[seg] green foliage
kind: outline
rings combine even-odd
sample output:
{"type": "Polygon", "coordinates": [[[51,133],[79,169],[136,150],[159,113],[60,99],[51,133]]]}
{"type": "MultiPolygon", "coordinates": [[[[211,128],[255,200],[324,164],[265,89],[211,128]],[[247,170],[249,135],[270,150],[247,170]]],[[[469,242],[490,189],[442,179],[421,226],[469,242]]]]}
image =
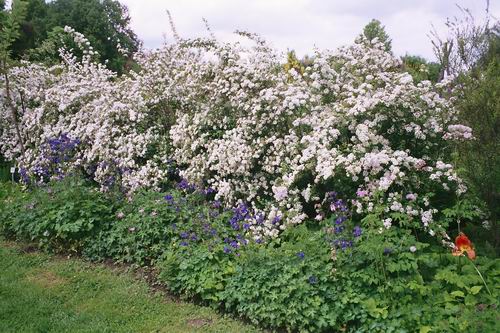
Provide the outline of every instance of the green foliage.
{"type": "Polygon", "coordinates": [[[403,70],[411,74],[415,82],[418,83],[425,80],[428,80],[435,83],[439,80],[440,70],[441,72],[441,66],[437,63],[433,62],[429,62],[425,59],[418,56],[406,55],[402,57],[403,65],[403,70]]]}
{"type": "Polygon", "coordinates": [[[468,181],[473,192],[485,202],[491,214],[490,220],[492,227],[491,235],[495,237],[492,241],[500,252],[500,204],[500,153],[500,134],[498,130],[500,126],[500,38],[494,35],[491,39],[489,50],[474,70],[460,77],[459,82],[462,88],[459,92],[458,108],[460,112],[461,121],[473,128],[473,134],[475,139],[456,145],[457,164],[461,167],[462,174],[468,181]]]}
{"type": "Polygon", "coordinates": [[[368,41],[372,41],[373,39],[377,38],[379,42],[383,43],[385,46],[385,50],[389,52],[391,51],[392,47],[391,45],[392,43],[391,39],[385,30],[385,26],[382,25],[380,21],[376,19],[372,19],[363,29],[363,35],[368,41]]]}
{"type": "Polygon", "coordinates": [[[128,69],[131,65],[129,57],[118,52],[118,45],[128,50],[130,55],[137,50],[140,43],[137,37],[129,26],[130,20],[127,7],[116,0],[59,0],[47,2],[40,0],[26,0],[23,7],[28,9],[25,19],[21,19],[21,32],[13,39],[9,39],[10,43],[15,42],[9,48],[17,59],[24,58],[34,61],[42,61],[49,64],[58,60],[58,45],[61,41],[54,36],[55,32],[67,25],[84,34],[90,41],[95,51],[99,52],[101,63],[107,61],[107,67],[120,73],[128,69]]]}
{"type": "Polygon", "coordinates": [[[1,30],[0,35],[0,56],[2,63],[2,67],[4,71],[5,69],[6,63],[11,54],[11,50],[10,49],[12,45],[21,35],[19,30],[21,23],[24,19],[26,15],[27,9],[27,2],[20,0],[13,0],[11,9],[0,22],[2,25],[0,26],[1,30]]]}
{"type": "MultiPolygon", "coordinates": [[[[416,328],[424,331],[430,328],[434,331],[471,330],[481,327],[485,332],[495,327],[494,320],[499,314],[497,310],[499,290],[493,292],[493,298],[485,289],[481,278],[470,261],[464,262],[465,258],[456,258],[451,255],[451,249],[447,254],[442,248],[417,241],[414,236],[407,232],[392,230],[382,232],[366,232],[361,242],[349,253],[340,253],[336,262],[335,280],[340,284],[349,279],[352,290],[356,290],[365,312],[358,313],[349,324],[357,332],[413,332],[416,328]],[[478,317],[473,316],[477,311],[478,317]]],[[[498,285],[499,261],[483,258],[477,260],[478,267],[486,277],[487,285],[498,285]]]]}
{"type": "Polygon", "coordinates": [[[111,228],[103,230],[97,236],[97,241],[92,243],[85,249],[84,255],[94,260],[101,260],[107,258],[111,258],[118,262],[134,263],[142,266],[148,265],[163,254],[171,240],[172,234],[170,229],[172,224],[179,221],[180,218],[174,208],[168,205],[161,194],[153,192],[142,192],[135,195],[129,204],[121,207],[116,213],[111,228]]]}
{"type": "Polygon", "coordinates": [[[356,301],[357,297],[352,294],[339,293],[342,287],[330,279],[332,268],[329,248],[324,246],[319,233],[311,233],[303,226],[292,230],[288,235],[289,239],[278,247],[271,246],[254,247],[242,254],[235,272],[228,280],[227,286],[222,295],[226,308],[233,310],[258,324],[273,327],[283,327],[290,330],[311,331],[318,331],[340,327],[343,322],[341,318],[346,317],[345,305],[356,301]]]}
{"type": "Polygon", "coordinates": [[[223,237],[228,237],[231,233],[222,225],[227,222],[227,214],[219,214],[219,209],[215,209],[198,193],[188,194],[173,188],[169,193],[160,193],[152,191],[145,191],[135,194],[128,203],[117,210],[112,226],[108,229],[104,229],[96,236],[98,240],[89,245],[84,252],[84,255],[94,260],[101,260],[107,258],[111,258],[118,262],[123,262],[144,265],[154,264],[157,259],[161,258],[170,245],[177,246],[181,243],[186,246],[206,241],[210,243],[223,237]]]}
{"type": "MultiPolygon", "coordinates": [[[[237,314],[261,326],[304,332],[402,332],[493,331],[499,318],[498,301],[500,293],[500,260],[486,257],[482,246],[475,249],[478,257],[474,262],[464,257],[454,257],[451,250],[421,232],[416,233],[409,217],[397,212],[387,213],[384,204],[375,206],[372,213],[363,217],[349,215],[339,225],[337,215],[318,223],[312,222],[286,229],[280,238],[261,245],[245,239],[233,219],[241,215],[245,207],[223,212],[204,190],[172,189],[167,193],[139,192],[124,202],[118,194],[112,201],[112,192],[104,196],[81,181],[69,178],[61,182],[52,182],[43,187],[25,190],[16,185],[5,183],[0,188],[0,232],[7,236],[36,241],[42,248],[52,251],[79,252],[93,260],[111,258],[116,261],[156,267],[160,279],[173,292],[237,314]],[[381,219],[391,216],[393,227],[383,228],[381,219]],[[345,246],[335,245],[338,240],[353,242],[345,246]],[[354,235],[353,223],[359,223],[357,231],[354,235]],[[331,227],[341,225],[346,228],[337,230],[331,227]]],[[[477,219],[478,210],[473,202],[463,199],[442,214],[440,223],[446,225],[460,218],[462,227],[475,227],[470,221],[477,219]]]]}
{"type": "Polygon", "coordinates": [[[8,181],[12,179],[11,176],[10,169],[12,166],[12,164],[4,160],[0,154],[0,182],[4,182],[8,181]]]}
{"type": "Polygon", "coordinates": [[[69,178],[62,182],[53,182],[50,187],[42,187],[26,191],[15,187],[3,200],[6,205],[0,211],[0,216],[3,222],[0,227],[3,233],[8,236],[37,242],[41,248],[56,252],[72,252],[79,253],[84,246],[99,229],[107,226],[110,222],[113,211],[113,207],[100,192],[77,179],[69,178]]]}
{"type": "Polygon", "coordinates": [[[168,285],[169,289],[177,293],[181,293],[192,298],[199,298],[204,301],[216,304],[222,300],[221,292],[225,289],[228,277],[234,273],[234,255],[224,253],[222,245],[211,247],[205,244],[188,247],[173,243],[169,251],[165,253],[164,260],[160,267],[161,272],[160,279],[168,285]]]}
{"type": "Polygon", "coordinates": [[[22,51],[25,50],[36,47],[40,43],[47,37],[47,23],[45,18],[47,17],[47,6],[44,0],[24,0],[27,8],[27,14],[22,21],[19,38],[18,37],[12,47],[12,50],[15,58],[18,58],[22,51]]]}
{"type": "MultiPolygon", "coordinates": [[[[59,49],[64,46],[73,46],[74,43],[64,30],[62,27],[56,26],[52,30],[47,32],[47,38],[40,43],[35,46],[37,47],[31,48],[26,50],[26,56],[30,61],[39,63],[43,63],[47,65],[56,65],[59,61],[59,49]]],[[[75,47],[75,54],[79,50],[75,47]]]]}

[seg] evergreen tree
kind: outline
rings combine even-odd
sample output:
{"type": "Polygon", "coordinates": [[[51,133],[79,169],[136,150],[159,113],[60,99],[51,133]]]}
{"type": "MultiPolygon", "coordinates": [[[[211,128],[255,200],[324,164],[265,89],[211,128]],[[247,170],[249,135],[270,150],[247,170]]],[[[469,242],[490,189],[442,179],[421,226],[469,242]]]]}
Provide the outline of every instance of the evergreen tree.
{"type": "Polygon", "coordinates": [[[385,26],[383,26],[379,20],[373,19],[363,28],[363,32],[362,34],[367,40],[371,41],[377,37],[378,41],[384,43],[386,51],[390,52],[392,49],[391,43],[392,43],[391,39],[385,30],[385,26]]]}

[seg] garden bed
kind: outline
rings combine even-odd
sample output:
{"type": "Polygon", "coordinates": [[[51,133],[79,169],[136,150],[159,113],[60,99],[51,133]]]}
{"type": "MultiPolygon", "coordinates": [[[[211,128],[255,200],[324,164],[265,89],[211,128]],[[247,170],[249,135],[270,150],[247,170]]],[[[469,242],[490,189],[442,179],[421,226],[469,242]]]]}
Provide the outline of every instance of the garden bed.
{"type": "MultiPolygon", "coordinates": [[[[144,192],[129,200],[119,200],[109,194],[102,194],[81,180],[68,179],[25,191],[17,185],[3,185],[0,231],[9,238],[33,241],[45,251],[81,256],[97,262],[126,263],[147,272],[154,270],[161,284],[157,286],[191,300],[230,312],[264,327],[297,331],[368,331],[372,332],[413,331],[416,326],[422,331],[441,331],[464,330],[493,332],[500,314],[497,308],[500,276],[500,260],[486,256],[487,248],[476,246],[476,260],[453,256],[452,251],[417,239],[409,232],[400,232],[389,240],[377,232],[372,233],[360,228],[352,231],[352,244],[335,252],[329,247],[331,234],[327,225],[320,229],[316,223],[307,223],[288,230],[277,241],[265,243],[245,242],[240,237],[233,218],[241,214],[241,209],[229,210],[220,209],[214,214],[213,201],[200,193],[172,188],[168,193],[144,192]],[[476,268],[482,273],[483,281],[476,268]]],[[[474,235],[474,228],[465,231],[474,235]]]]}

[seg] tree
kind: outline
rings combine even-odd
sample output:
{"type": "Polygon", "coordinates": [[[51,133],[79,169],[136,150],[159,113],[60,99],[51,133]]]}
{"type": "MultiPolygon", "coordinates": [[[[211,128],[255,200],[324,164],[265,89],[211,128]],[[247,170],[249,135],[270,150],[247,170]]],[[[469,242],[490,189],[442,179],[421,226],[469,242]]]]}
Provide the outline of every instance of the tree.
{"type": "MultiPolygon", "coordinates": [[[[99,53],[100,59],[103,63],[107,60],[107,67],[120,73],[126,70],[132,53],[138,50],[140,42],[129,26],[130,20],[127,7],[114,0],[57,0],[49,2],[42,0],[28,0],[28,13],[22,24],[22,30],[20,38],[12,45],[13,58],[24,58],[30,60],[40,60],[30,57],[41,53],[57,55],[57,38],[53,36],[65,26],[70,26],[87,37],[95,50],[99,53]],[[52,45],[56,48],[50,52],[47,48],[52,45]],[[41,48],[43,49],[33,52],[29,50],[41,48]],[[126,54],[120,50],[127,50],[126,54]],[[47,42],[47,38],[52,39],[47,42]]],[[[45,58],[49,63],[55,59],[45,58]]]]}
{"type": "Polygon", "coordinates": [[[287,61],[284,66],[285,71],[289,71],[293,68],[298,74],[303,75],[305,70],[304,66],[301,63],[297,57],[294,50],[292,50],[287,52],[287,61]]]}
{"type": "Polygon", "coordinates": [[[474,140],[457,146],[458,158],[458,163],[475,194],[485,202],[491,215],[492,229],[496,248],[500,251],[500,226],[499,222],[500,216],[500,128],[500,36],[500,26],[496,26],[497,33],[488,37],[488,48],[485,54],[476,62],[476,66],[468,72],[460,76],[458,81],[460,89],[458,90],[459,98],[458,106],[460,119],[473,129],[474,140]]]}
{"type": "Polygon", "coordinates": [[[12,46],[12,54],[13,58],[17,59],[21,58],[25,51],[29,49],[34,48],[40,44],[47,36],[47,6],[44,0],[28,0],[26,2],[27,10],[26,15],[21,25],[21,29],[19,38],[15,40],[12,46]]]}
{"type": "Polygon", "coordinates": [[[410,55],[406,55],[401,58],[403,63],[403,70],[411,74],[413,78],[416,83],[426,80],[432,81],[434,83],[438,81],[441,68],[440,64],[435,62],[429,62],[425,59],[421,57],[417,56],[410,55]]]}
{"type": "Polygon", "coordinates": [[[500,146],[500,77],[500,24],[497,20],[491,23],[492,19],[489,14],[489,1],[486,1],[486,18],[479,24],[469,10],[459,7],[463,17],[456,17],[447,20],[448,33],[445,38],[440,37],[435,30],[431,32],[432,42],[435,54],[441,66],[439,81],[448,75],[454,78],[452,84],[459,120],[471,127],[474,140],[461,143],[455,146],[456,163],[460,168],[461,176],[465,178],[476,197],[482,200],[487,205],[493,230],[487,234],[492,237],[497,251],[500,251],[500,207],[498,203],[500,199],[500,146]]]}
{"type": "Polygon", "coordinates": [[[440,80],[449,75],[455,75],[472,70],[475,65],[483,56],[487,52],[489,45],[489,37],[491,33],[490,27],[489,4],[487,0],[486,9],[486,17],[483,24],[477,24],[470,10],[460,7],[458,7],[463,14],[461,18],[455,17],[452,19],[447,19],[446,24],[448,28],[448,33],[446,37],[441,37],[434,28],[431,32],[431,40],[436,57],[441,65],[440,80]]]}
{"type": "Polygon", "coordinates": [[[383,26],[379,20],[373,19],[363,28],[363,32],[362,34],[367,40],[371,41],[376,38],[385,45],[385,50],[390,52],[392,48],[391,43],[392,43],[391,39],[385,30],[385,26],[383,26]]]}

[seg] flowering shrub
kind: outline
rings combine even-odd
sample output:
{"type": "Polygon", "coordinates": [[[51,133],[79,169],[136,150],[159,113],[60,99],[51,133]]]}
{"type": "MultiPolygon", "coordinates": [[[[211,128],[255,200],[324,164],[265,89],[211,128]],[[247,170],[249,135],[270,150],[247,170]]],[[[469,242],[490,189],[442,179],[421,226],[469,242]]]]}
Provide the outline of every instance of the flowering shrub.
{"type": "Polygon", "coordinates": [[[156,127],[149,116],[149,110],[134,79],[117,79],[116,74],[93,61],[95,54],[86,38],[67,27],[67,32],[74,37],[74,42],[83,49],[83,58],[79,59],[67,50],[61,49],[62,64],[48,68],[40,65],[26,63],[11,70],[10,75],[11,82],[16,88],[14,96],[20,116],[19,124],[23,143],[15,134],[13,121],[6,105],[2,104],[0,111],[2,122],[0,133],[2,139],[1,152],[8,159],[15,160],[26,171],[28,176],[40,181],[40,168],[47,161],[44,153],[46,144],[64,135],[71,140],[79,140],[72,161],[66,161],[70,168],[81,168],[102,186],[103,191],[112,183],[118,181],[130,191],[143,186],[156,186],[165,175],[156,163],[159,156],[154,155],[150,148],[159,139],[156,127]],[[26,149],[22,155],[22,145],[26,149]]]}
{"type": "Polygon", "coordinates": [[[135,73],[120,77],[93,61],[95,54],[85,37],[70,28],[65,28],[81,51],[81,59],[63,47],[60,52],[63,64],[51,67],[25,63],[9,72],[14,87],[13,97],[20,112],[21,143],[6,106],[0,106],[0,152],[9,159],[15,159],[25,172],[25,178],[58,177],[58,172],[47,174],[42,167],[46,161],[46,143],[64,135],[70,140],[79,140],[70,159],[62,159],[68,169],[81,168],[105,190],[116,184],[130,193],[144,187],[158,188],[167,177],[169,165],[173,162],[180,167],[180,175],[192,184],[207,185],[215,191],[215,197],[227,207],[246,205],[249,213],[244,217],[244,231],[257,241],[275,237],[289,225],[300,223],[309,217],[321,220],[334,213],[334,206],[324,204],[330,191],[341,190],[349,207],[358,215],[371,213],[376,203],[387,203],[385,212],[380,212],[378,228],[386,229],[402,223],[391,217],[395,213],[406,216],[407,225],[434,234],[443,232],[445,226],[435,222],[442,200],[432,198],[432,192],[451,200],[467,190],[448,161],[446,140],[472,140],[471,128],[456,123],[455,109],[447,96],[446,83],[435,84],[425,81],[415,84],[408,73],[401,72],[400,61],[385,51],[382,43],[360,39],[354,44],[335,51],[317,51],[311,65],[299,73],[292,67],[282,66],[280,56],[255,35],[239,33],[256,41],[256,47],[246,48],[237,44],[224,44],[211,39],[182,40],[153,51],[143,51],[134,55],[140,69],[135,73]]]}

